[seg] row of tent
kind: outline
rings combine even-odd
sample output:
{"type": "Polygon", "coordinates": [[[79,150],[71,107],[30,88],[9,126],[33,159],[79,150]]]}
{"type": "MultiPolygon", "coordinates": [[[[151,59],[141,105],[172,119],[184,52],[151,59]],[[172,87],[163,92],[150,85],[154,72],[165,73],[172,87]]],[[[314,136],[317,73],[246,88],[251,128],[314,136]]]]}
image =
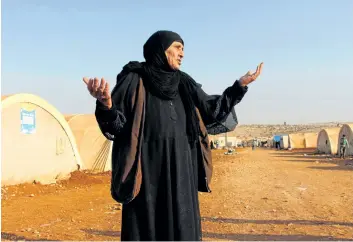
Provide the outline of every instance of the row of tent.
{"type": "Polygon", "coordinates": [[[285,149],[292,148],[290,149],[305,148],[316,148],[318,153],[326,154],[339,155],[340,149],[340,141],[344,134],[348,140],[349,146],[346,152],[347,155],[353,155],[353,123],[348,123],[341,126],[342,127],[325,128],[321,130],[317,133],[295,133],[291,134],[281,135],[274,136],[271,141],[273,146],[277,140],[280,144],[280,148],[285,149]]]}
{"type": "MultiPolygon", "coordinates": [[[[36,181],[45,184],[53,183],[57,180],[67,178],[70,173],[77,170],[88,170],[94,172],[102,172],[111,170],[111,161],[112,143],[103,136],[98,126],[94,115],[63,115],[53,106],[40,97],[30,94],[17,94],[2,97],[1,106],[2,110],[1,115],[2,122],[1,143],[1,185],[12,185],[36,181]]],[[[341,127],[324,129],[317,133],[304,133],[275,136],[273,140],[279,140],[283,149],[292,148],[317,148],[320,153],[335,154],[339,151],[339,140],[345,133],[350,145],[346,155],[353,155],[353,124],[346,124],[341,127]]],[[[240,141],[233,137],[224,138],[223,142],[236,146],[240,141]]]]}
{"type": "Polygon", "coordinates": [[[238,139],[237,137],[233,136],[229,136],[225,137],[224,133],[222,136],[218,135],[209,135],[209,139],[211,143],[212,141],[214,145],[216,148],[224,149],[222,148],[228,147],[228,148],[232,147],[232,148],[237,147],[241,147],[252,146],[255,142],[256,146],[261,146],[261,142],[263,141],[267,141],[267,138],[263,138],[247,139],[238,139]]]}
{"type": "Polygon", "coordinates": [[[242,141],[237,139],[236,137],[232,136],[228,137],[230,136],[225,137],[225,136],[210,135],[209,140],[210,142],[214,142],[213,143],[216,148],[231,147],[236,147],[241,145],[242,143],[242,141]]]}
{"type": "Polygon", "coordinates": [[[2,97],[1,108],[2,129],[1,136],[2,140],[1,145],[1,170],[2,174],[1,181],[2,186],[7,185],[13,185],[35,181],[44,184],[54,183],[58,180],[67,178],[71,172],[78,170],[88,170],[94,172],[102,172],[111,170],[111,162],[112,142],[108,140],[102,135],[94,115],[63,115],[53,106],[40,97],[30,94],[17,94],[2,97]]]}
{"type": "Polygon", "coordinates": [[[349,146],[346,152],[347,155],[353,155],[353,123],[349,123],[351,124],[345,124],[341,127],[324,129],[319,132],[317,145],[317,149],[319,153],[322,153],[335,155],[339,155],[340,149],[340,141],[344,134],[348,140],[349,146]]]}
{"type": "Polygon", "coordinates": [[[278,142],[280,143],[280,147],[283,149],[287,149],[289,148],[293,149],[308,148],[316,148],[317,146],[317,141],[318,133],[291,133],[293,134],[278,135],[274,136],[272,140],[270,142],[270,146],[275,146],[275,143],[278,142]]]}

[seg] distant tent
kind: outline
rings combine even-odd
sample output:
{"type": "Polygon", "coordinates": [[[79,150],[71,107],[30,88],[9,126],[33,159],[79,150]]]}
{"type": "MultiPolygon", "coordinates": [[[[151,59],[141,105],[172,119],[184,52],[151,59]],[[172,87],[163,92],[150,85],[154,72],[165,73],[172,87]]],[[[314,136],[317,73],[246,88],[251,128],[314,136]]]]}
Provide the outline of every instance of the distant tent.
{"type": "Polygon", "coordinates": [[[289,136],[287,135],[282,135],[280,139],[280,148],[283,149],[288,149],[289,147],[289,136]]]}
{"type": "Polygon", "coordinates": [[[223,135],[210,135],[210,142],[211,140],[215,143],[216,142],[218,142],[218,146],[219,148],[228,147],[236,147],[238,142],[239,142],[236,137],[232,136],[227,136],[227,138],[226,139],[225,134],[221,134],[223,135]]]}
{"type": "Polygon", "coordinates": [[[2,152],[1,153],[2,185],[12,185],[36,181],[44,184],[53,183],[57,180],[67,178],[71,172],[84,167],[77,149],[75,140],[70,128],[62,114],[53,106],[40,97],[30,94],[16,94],[2,97],[2,111],[1,116],[2,120],[1,145],[2,152]]]}
{"type": "Polygon", "coordinates": [[[83,163],[86,169],[95,172],[102,172],[106,171],[111,170],[112,141],[108,140],[101,132],[98,125],[94,114],[79,114],[77,115],[66,115],[65,117],[75,137],[77,144],[78,149],[83,163]]]}
{"type": "Polygon", "coordinates": [[[323,129],[319,132],[317,140],[317,149],[319,153],[329,154],[333,154],[333,155],[337,154],[337,146],[340,129],[339,127],[334,127],[336,128],[329,128],[323,129]]]}
{"type": "Polygon", "coordinates": [[[342,137],[344,133],[347,139],[349,144],[349,148],[346,151],[346,155],[353,155],[353,123],[350,124],[344,124],[340,129],[338,140],[337,148],[338,148],[337,152],[339,153],[340,151],[340,147],[339,149],[340,144],[340,140],[342,137]]]}
{"type": "Polygon", "coordinates": [[[315,148],[317,147],[317,143],[318,133],[304,133],[305,143],[305,148],[315,148]]]}
{"type": "Polygon", "coordinates": [[[304,148],[305,148],[305,138],[304,133],[293,133],[288,135],[289,139],[289,147],[293,149],[304,148]]]}
{"type": "Polygon", "coordinates": [[[281,136],[279,135],[275,135],[273,138],[274,142],[280,142],[281,138],[281,136]]]}
{"type": "Polygon", "coordinates": [[[229,137],[228,135],[226,139],[225,137],[224,139],[226,143],[226,146],[229,147],[236,147],[237,145],[238,140],[237,139],[236,137],[232,136],[229,137]]]}
{"type": "Polygon", "coordinates": [[[274,136],[268,140],[268,145],[269,147],[273,147],[277,148],[276,146],[276,142],[279,142],[279,144],[281,140],[281,136],[280,135],[276,135],[274,136]]]}

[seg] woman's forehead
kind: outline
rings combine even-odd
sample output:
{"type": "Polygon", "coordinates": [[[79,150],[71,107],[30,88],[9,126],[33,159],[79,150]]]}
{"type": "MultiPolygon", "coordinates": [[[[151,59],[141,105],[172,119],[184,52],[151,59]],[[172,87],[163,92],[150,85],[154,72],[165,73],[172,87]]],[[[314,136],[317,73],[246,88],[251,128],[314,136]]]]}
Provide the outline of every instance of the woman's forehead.
{"type": "Polygon", "coordinates": [[[184,45],[179,41],[174,41],[172,44],[173,46],[178,47],[184,47],[184,45]]]}

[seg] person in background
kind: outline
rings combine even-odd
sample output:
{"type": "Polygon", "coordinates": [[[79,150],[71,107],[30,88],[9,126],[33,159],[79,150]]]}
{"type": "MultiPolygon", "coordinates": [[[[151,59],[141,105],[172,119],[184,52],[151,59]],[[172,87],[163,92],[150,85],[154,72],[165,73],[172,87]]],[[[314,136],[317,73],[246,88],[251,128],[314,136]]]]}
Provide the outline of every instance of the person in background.
{"type": "Polygon", "coordinates": [[[343,133],[343,135],[340,140],[340,158],[346,159],[345,158],[346,151],[349,147],[349,144],[347,139],[345,135],[343,133]]]}
{"type": "Polygon", "coordinates": [[[255,150],[255,148],[257,144],[256,139],[253,139],[252,144],[252,150],[255,150]]]}
{"type": "Polygon", "coordinates": [[[214,148],[219,149],[219,140],[216,140],[215,143],[216,147],[214,148]]]}
{"type": "Polygon", "coordinates": [[[215,149],[215,146],[213,141],[212,139],[210,143],[211,149],[215,149]]]}

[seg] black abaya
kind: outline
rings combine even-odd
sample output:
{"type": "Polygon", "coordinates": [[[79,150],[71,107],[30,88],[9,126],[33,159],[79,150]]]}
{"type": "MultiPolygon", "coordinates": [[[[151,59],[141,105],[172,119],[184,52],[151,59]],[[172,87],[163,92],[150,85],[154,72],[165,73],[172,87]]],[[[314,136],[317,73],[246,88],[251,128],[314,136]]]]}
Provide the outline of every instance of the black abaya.
{"type": "Polygon", "coordinates": [[[179,96],[172,101],[162,100],[148,93],[146,99],[146,110],[144,138],[144,143],[142,147],[142,166],[143,180],[140,194],[130,203],[123,206],[122,227],[122,240],[200,240],[201,233],[197,186],[197,150],[190,148],[186,134],[186,120],[184,108],[181,100],[179,96]]]}
{"type": "MultiPolygon", "coordinates": [[[[163,100],[146,90],[146,109],[145,124],[142,151],[142,183],[140,192],[136,198],[129,203],[123,205],[121,240],[186,240],[190,241],[201,240],[201,226],[198,196],[198,162],[200,162],[197,146],[190,147],[186,131],[187,123],[184,106],[179,94],[172,100],[163,100]]],[[[130,97],[138,80],[137,74],[129,74],[121,85],[114,92],[113,98],[114,108],[110,110],[105,110],[98,104],[96,114],[97,120],[104,134],[115,138],[113,153],[112,168],[120,161],[114,159],[114,152],[118,152],[124,128],[129,126],[129,114],[126,99],[130,97]]],[[[227,88],[223,95],[208,96],[199,86],[193,96],[194,103],[198,108],[206,125],[215,120],[215,117],[221,120],[227,116],[235,104],[241,101],[248,88],[240,86],[238,81],[232,86],[227,88]]]]}

